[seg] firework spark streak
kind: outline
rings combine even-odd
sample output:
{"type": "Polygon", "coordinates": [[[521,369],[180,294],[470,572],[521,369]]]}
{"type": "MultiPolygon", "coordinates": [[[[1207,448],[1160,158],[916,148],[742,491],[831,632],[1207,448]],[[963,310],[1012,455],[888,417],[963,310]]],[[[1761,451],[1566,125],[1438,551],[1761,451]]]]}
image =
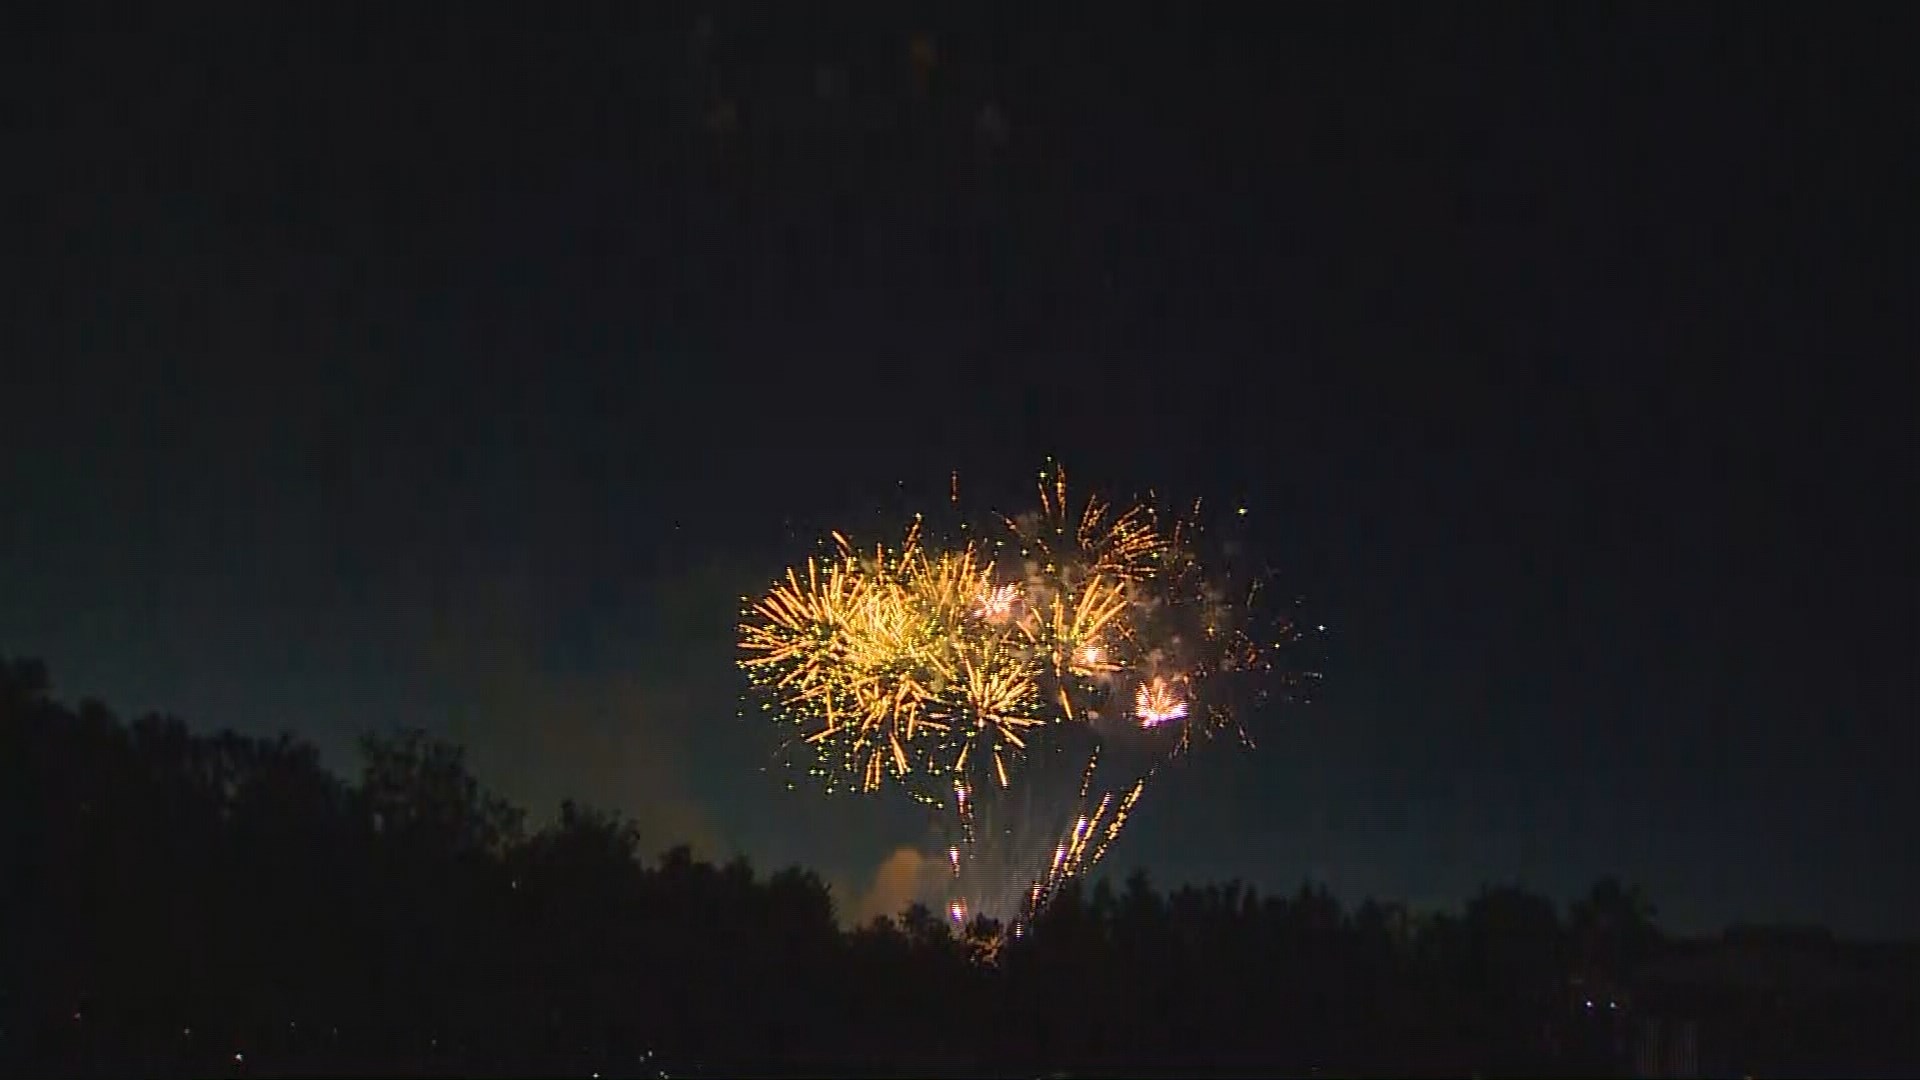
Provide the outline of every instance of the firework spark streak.
{"type": "Polygon", "coordinates": [[[948,860],[958,892],[947,907],[957,922],[980,915],[1016,925],[1042,908],[1061,885],[1098,865],[1162,763],[1223,729],[1245,733],[1240,714],[1266,697],[1276,651],[1293,637],[1290,623],[1259,634],[1253,616],[1256,590],[1202,564],[1198,511],[1172,516],[1145,502],[1121,507],[1095,496],[1074,509],[1063,470],[1040,473],[1038,508],[948,544],[929,542],[917,515],[897,546],[859,547],[836,531],[823,551],[784,573],[761,598],[743,600],[738,659],[770,717],[790,731],[789,751],[826,790],[870,792],[894,785],[938,810],[949,824],[948,860]]]}

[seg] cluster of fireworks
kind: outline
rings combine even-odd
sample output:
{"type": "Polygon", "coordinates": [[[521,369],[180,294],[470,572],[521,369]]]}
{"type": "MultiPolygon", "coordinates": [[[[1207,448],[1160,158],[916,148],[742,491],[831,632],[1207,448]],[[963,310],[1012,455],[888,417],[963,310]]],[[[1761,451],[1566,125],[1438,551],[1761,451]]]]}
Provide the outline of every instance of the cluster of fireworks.
{"type": "Polygon", "coordinates": [[[836,531],[826,552],[789,571],[761,598],[748,600],[740,630],[740,662],[773,718],[790,728],[807,770],[830,791],[899,788],[940,812],[951,836],[948,853],[957,892],[948,908],[956,922],[982,915],[1015,925],[1041,908],[1059,885],[1099,863],[1160,763],[1223,729],[1245,733],[1238,716],[1274,689],[1275,654],[1295,633],[1284,618],[1257,631],[1258,579],[1237,586],[1201,565],[1198,511],[1170,516],[1147,501],[1121,509],[1096,497],[1071,510],[1064,471],[1041,473],[1038,510],[998,519],[984,532],[962,525],[954,543],[931,542],[918,514],[898,545],[858,546],[836,531]]]}

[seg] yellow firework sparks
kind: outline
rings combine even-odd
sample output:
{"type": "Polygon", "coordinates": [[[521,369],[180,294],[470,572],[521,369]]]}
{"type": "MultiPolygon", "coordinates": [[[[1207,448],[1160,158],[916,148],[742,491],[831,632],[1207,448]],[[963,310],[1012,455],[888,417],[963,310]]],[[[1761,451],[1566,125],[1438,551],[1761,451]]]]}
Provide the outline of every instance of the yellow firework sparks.
{"type": "Polygon", "coordinates": [[[945,657],[935,661],[943,690],[935,716],[945,723],[943,744],[952,756],[941,755],[951,765],[934,764],[934,773],[949,770],[964,775],[977,749],[990,755],[996,779],[1003,788],[1010,783],[1007,765],[1008,756],[1027,747],[1022,732],[1046,723],[1040,712],[1040,692],[1031,663],[996,639],[965,643],[950,663],[945,657]]]}
{"type": "Polygon", "coordinates": [[[826,763],[818,772],[869,791],[880,785],[889,767],[897,776],[911,768],[907,748],[928,722],[925,716],[926,690],[915,676],[913,658],[938,631],[900,602],[899,571],[916,553],[917,529],[896,555],[878,548],[871,559],[856,553],[843,536],[834,535],[840,557],[830,562],[810,558],[804,577],[792,569],[763,599],[748,606],[740,630],[741,666],[772,700],[770,706],[799,722],[804,740],[815,747],[826,763]]]}
{"type": "Polygon", "coordinates": [[[1038,485],[1039,513],[1024,519],[1003,518],[1028,554],[1039,556],[1054,572],[1076,565],[1089,575],[1107,576],[1126,582],[1144,581],[1155,574],[1165,546],[1153,507],[1139,503],[1117,512],[1112,504],[1096,496],[1088,496],[1076,518],[1071,508],[1066,471],[1056,465],[1051,472],[1041,471],[1038,485]]]}
{"type": "Polygon", "coordinates": [[[842,677],[842,668],[857,661],[866,646],[865,632],[874,598],[873,583],[844,561],[822,568],[817,558],[808,560],[805,581],[791,569],[763,600],[751,604],[741,630],[742,665],[752,677],[767,669],[773,672],[771,686],[790,702],[817,700],[828,710],[834,709],[836,681],[842,677]]]}
{"type": "Polygon", "coordinates": [[[1054,590],[1050,603],[1029,606],[1019,629],[1032,644],[1048,655],[1049,665],[1057,675],[1065,675],[1070,668],[1079,667],[1087,671],[1119,669],[1117,665],[1108,665],[1107,652],[1100,643],[1105,636],[1125,636],[1117,631],[1133,602],[1122,580],[1094,574],[1077,587],[1054,590]]]}
{"type": "Polygon", "coordinates": [[[1008,625],[1018,586],[993,583],[993,568],[969,545],[955,552],[929,553],[920,546],[917,522],[898,549],[857,550],[843,535],[832,534],[838,558],[809,560],[804,575],[793,569],[760,600],[748,604],[740,630],[741,665],[771,700],[768,709],[800,729],[800,739],[815,749],[819,763],[813,771],[829,782],[871,792],[893,778],[964,770],[977,753],[1002,785],[1010,783],[1009,756],[1024,748],[1023,730],[1041,724],[1040,665],[1008,625]],[[981,597],[990,600],[986,618],[978,618],[981,597]]]}
{"type": "Polygon", "coordinates": [[[1164,515],[1150,503],[1114,504],[1096,496],[1070,497],[1064,470],[1055,468],[1040,474],[1038,510],[1002,520],[1007,530],[993,537],[962,531],[956,544],[928,540],[917,515],[897,544],[859,546],[839,532],[830,533],[824,552],[785,572],[762,597],[743,601],[738,659],[771,716],[789,728],[795,759],[830,790],[899,787],[926,803],[957,811],[960,834],[946,853],[956,881],[954,919],[997,913],[1015,897],[1000,891],[1010,881],[1031,881],[1029,912],[1036,909],[1066,880],[1086,873],[1105,856],[1157,768],[1091,790],[1092,760],[1073,802],[1035,763],[1065,747],[1054,726],[1063,724],[1099,745],[1131,721],[1133,745],[1163,759],[1236,722],[1233,701],[1240,674],[1264,670],[1266,640],[1247,633],[1246,608],[1211,579],[1197,555],[1197,514],[1164,515]],[[1017,828],[1035,831],[1014,842],[974,827],[975,797],[997,801],[1023,781],[1049,785],[1040,795],[1048,816],[1017,828]],[[1169,734],[1141,741],[1140,730],[1169,734]]]}

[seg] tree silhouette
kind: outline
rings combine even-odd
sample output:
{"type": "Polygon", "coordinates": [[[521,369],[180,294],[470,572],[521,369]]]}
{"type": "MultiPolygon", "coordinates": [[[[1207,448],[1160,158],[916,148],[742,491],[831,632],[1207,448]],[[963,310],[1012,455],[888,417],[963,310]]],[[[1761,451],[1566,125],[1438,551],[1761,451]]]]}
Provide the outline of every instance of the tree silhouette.
{"type": "Polygon", "coordinates": [[[307,743],[197,732],[171,716],[120,722],[99,703],[57,704],[43,665],[0,659],[0,736],[8,974],[0,983],[0,1063],[11,1075],[207,1075],[215,1071],[323,1075],[998,1075],[1336,1071],[1372,1075],[1601,1075],[1637,1067],[1685,1070],[1678,1031],[1697,1020],[1698,1068],[1756,1069],[1920,1061],[1910,1017],[1920,1011],[1915,949],[1854,947],[1819,935],[1744,932],[1719,941],[1667,941],[1637,889],[1605,877],[1562,916],[1549,899],[1516,887],[1486,888],[1455,915],[1366,899],[1348,911],[1320,885],[1264,897],[1239,882],[1158,892],[1145,874],[1068,885],[1032,923],[1011,934],[983,920],[960,927],[922,905],[842,931],[831,892],[816,874],[792,867],[762,878],[741,858],[717,866],[676,845],[649,863],[635,822],[569,801],[539,830],[468,772],[461,751],[415,730],[365,740],[357,783],[331,776],[307,743]],[[1729,956],[1760,982],[1716,974],[1729,956]]]}

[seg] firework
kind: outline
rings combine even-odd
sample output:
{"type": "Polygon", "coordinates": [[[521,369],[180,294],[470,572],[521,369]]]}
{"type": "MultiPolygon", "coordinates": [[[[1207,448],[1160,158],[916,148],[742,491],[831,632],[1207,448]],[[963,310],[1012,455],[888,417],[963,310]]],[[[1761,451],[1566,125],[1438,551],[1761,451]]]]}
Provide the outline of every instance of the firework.
{"type": "Polygon", "coordinates": [[[1022,554],[1042,561],[1047,572],[1071,579],[1078,574],[1107,576],[1126,581],[1143,581],[1157,572],[1165,546],[1154,507],[1139,503],[1117,512],[1111,503],[1095,495],[1086,499],[1078,515],[1073,514],[1065,469],[1056,467],[1051,473],[1041,471],[1038,484],[1039,510],[1015,517],[1002,515],[1002,522],[1021,546],[1022,554]]]}
{"type": "Polygon", "coordinates": [[[1104,757],[1097,745],[1081,760],[1075,751],[1052,750],[1053,760],[1031,764],[1016,789],[991,789],[959,802],[951,837],[949,897],[975,915],[984,915],[1014,930],[1045,907],[1062,885],[1096,867],[1120,833],[1158,766],[1135,759],[1104,757]],[[1082,760],[1083,764],[1070,777],[1064,766],[1082,760]]]}
{"type": "Polygon", "coordinates": [[[996,586],[983,586],[977,595],[974,604],[974,612],[977,616],[990,622],[1002,622],[1010,618],[1020,595],[1019,585],[1010,583],[996,586]]]}
{"type": "Polygon", "coordinates": [[[1119,506],[1099,497],[1071,500],[1064,470],[1041,473],[1036,511],[1000,517],[1000,539],[932,543],[917,516],[897,546],[857,547],[843,535],[742,608],[739,663],[763,698],[762,708],[793,733],[788,744],[828,790],[874,791],[892,785],[943,811],[952,834],[946,851],[956,885],[950,915],[986,915],[1014,922],[1039,909],[1064,881],[1083,874],[1102,859],[1162,761],[1228,726],[1240,731],[1243,706],[1258,701],[1284,633],[1257,635],[1251,617],[1256,591],[1233,588],[1201,559],[1198,504],[1186,515],[1166,515],[1148,502],[1119,506]]]}
{"type": "Polygon", "coordinates": [[[1142,727],[1149,728],[1185,718],[1188,713],[1187,705],[1165,679],[1155,678],[1149,683],[1143,683],[1136,691],[1135,714],[1142,727]]]}

